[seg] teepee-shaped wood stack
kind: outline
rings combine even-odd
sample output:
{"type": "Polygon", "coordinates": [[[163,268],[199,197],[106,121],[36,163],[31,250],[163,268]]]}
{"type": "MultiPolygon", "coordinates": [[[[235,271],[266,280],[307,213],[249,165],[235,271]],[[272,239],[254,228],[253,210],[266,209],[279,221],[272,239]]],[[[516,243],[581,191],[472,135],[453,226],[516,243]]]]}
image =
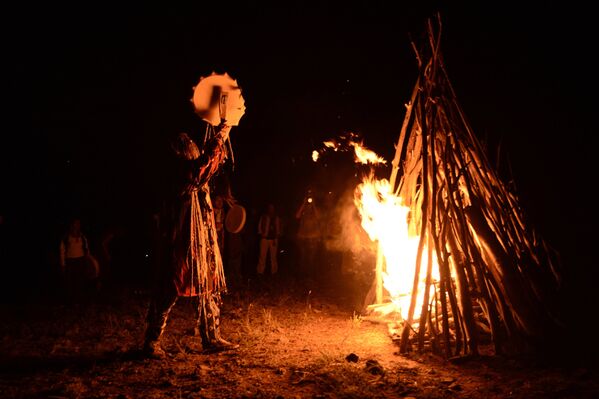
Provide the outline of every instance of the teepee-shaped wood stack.
{"type": "Polygon", "coordinates": [[[484,331],[491,334],[496,354],[507,348],[519,348],[544,337],[559,324],[554,305],[559,279],[557,256],[527,224],[515,194],[501,179],[490,163],[479,141],[470,127],[458,103],[443,62],[440,50],[441,23],[438,18],[436,26],[429,20],[425,44],[422,49],[415,48],[420,70],[397,145],[390,185],[410,208],[412,223],[420,237],[414,275],[419,277],[421,265],[427,264],[425,297],[418,321],[414,319],[418,282],[415,278],[408,317],[403,322],[399,339],[401,352],[407,352],[414,342],[422,350],[426,341],[446,356],[477,354],[479,350],[479,338],[484,331]],[[423,262],[423,257],[437,257],[440,280],[435,283],[431,277],[432,262],[423,262]],[[428,295],[430,284],[435,284],[434,297],[428,295]]]}

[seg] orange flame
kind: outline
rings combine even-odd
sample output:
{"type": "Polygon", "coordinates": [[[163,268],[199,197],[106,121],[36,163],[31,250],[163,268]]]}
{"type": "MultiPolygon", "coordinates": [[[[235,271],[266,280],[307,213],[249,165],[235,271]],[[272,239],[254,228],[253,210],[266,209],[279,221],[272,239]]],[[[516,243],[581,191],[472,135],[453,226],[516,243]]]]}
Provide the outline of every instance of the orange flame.
{"type": "Polygon", "coordinates": [[[386,164],[386,160],[373,151],[368,149],[364,146],[362,141],[353,140],[359,136],[350,133],[349,136],[340,136],[339,141],[331,140],[323,142],[324,148],[319,151],[313,151],[312,156],[313,161],[316,162],[319,158],[320,153],[328,149],[332,149],[334,152],[341,151],[346,151],[353,149],[355,162],[363,164],[386,164]]]}
{"type": "MultiPolygon", "coordinates": [[[[407,318],[412,293],[416,260],[420,236],[410,233],[417,230],[409,224],[415,219],[410,217],[410,208],[404,205],[402,199],[391,192],[390,183],[386,179],[378,180],[368,176],[356,189],[355,196],[355,204],[360,213],[362,220],[362,226],[372,241],[377,241],[383,254],[386,266],[382,275],[383,284],[396,308],[403,318],[407,318]]],[[[421,263],[416,310],[414,314],[415,319],[419,317],[424,295],[427,266],[427,248],[425,244],[421,263]]],[[[435,256],[433,256],[433,272],[432,277],[435,281],[439,279],[435,256]]],[[[430,298],[434,295],[431,284],[430,298]]]]}
{"type": "MultiPolygon", "coordinates": [[[[356,188],[354,194],[354,203],[360,214],[362,227],[372,241],[376,243],[383,256],[384,264],[382,276],[383,286],[388,293],[391,301],[391,307],[407,320],[413,287],[415,268],[420,238],[417,232],[420,218],[418,209],[410,209],[401,198],[393,193],[388,180],[368,176],[356,188]]],[[[315,162],[319,159],[319,155],[328,149],[335,151],[354,151],[354,162],[373,166],[377,164],[386,164],[386,160],[356,140],[357,135],[351,134],[347,136],[342,136],[338,140],[330,140],[323,143],[324,148],[320,151],[314,151],[312,155],[315,162]]],[[[425,284],[428,262],[428,249],[425,242],[422,254],[415,311],[413,317],[417,319],[420,315],[424,298],[425,284]]],[[[436,255],[433,253],[432,277],[434,281],[439,279],[436,255]]],[[[434,295],[434,285],[430,286],[429,299],[434,295]]]]}
{"type": "MultiPolygon", "coordinates": [[[[388,293],[396,311],[400,313],[403,318],[407,318],[414,282],[414,275],[420,237],[413,232],[418,231],[416,224],[419,220],[417,210],[411,210],[402,199],[393,193],[389,183],[386,179],[378,180],[371,176],[363,179],[362,183],[355,189],[354,202],[361,216],[361,225],[373,242],[377,242],[379,249],[382,253],[385,265],[382,275],[383,285],[388,293]]],[[[355,162],[366,164],[386,164],[386,160],[374,152],[364,147],[362,143],[352,139],[357,136],[353,135],[348,139],[344,137],[347,146],[353,147],[355,155],[355,162]]],[[[416,309],[413,317],[418,318],[421,310],[424,295],[428,256],[428,250],[425,244],[421,261],[416,309]]],[[[432,278],[438,280],[438,267],[434,263],[432,278]]],[[[333,140],[323,144],[331,148],[339,148],[333,140]]],[[[433,262],[436,262],[436,256],[433,256],[433,262]]]]}
{"type": "Polygon", "coordinates": [[[351,144],[354,148],[355,160],[363,164],[368,164],[366,163],[375,164],[386,164],[386,160],[381,157],[374,152],[366,148],[360,143],[355,142],[351,142],[351,144]]]}

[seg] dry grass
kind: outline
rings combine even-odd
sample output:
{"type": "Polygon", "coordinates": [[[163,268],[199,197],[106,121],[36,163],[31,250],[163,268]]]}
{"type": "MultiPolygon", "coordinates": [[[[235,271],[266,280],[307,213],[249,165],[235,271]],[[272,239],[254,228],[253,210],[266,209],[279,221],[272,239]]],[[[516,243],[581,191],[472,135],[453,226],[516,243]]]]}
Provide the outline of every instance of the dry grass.
{"type": "Polygon", "coordinates": [[[533,398],[561,392],[567,397],[589,398],[598,385],[592,379],[597,377],[596,371],[532,369],[510,363],[485,360],[458,366],[432,358],[410,359],[396,355],[397,347],[390,339],[385,325],[366,320],[331,296],[287,287],[271,287],[234,293],[224,299],[222,326],[225,337],[240,344],[239,350],[210,355],[200,354],[201,344],[194,334],[193,307],[190,301],[181,300],[174,309],[163,344],[171,356],[165,361],[139,359],[133,356],[143,334],[146,298],[137,296],[126,297],[119,301],[92,304],[85,307],[44,304],[1,308],[4,323],[0,326],[0,398],[203,398],[391,398],[411,396],[420,398],[495,397],[533,398]],[[354,362],[346,360],[351,353],[355,355],[354,362]]]}

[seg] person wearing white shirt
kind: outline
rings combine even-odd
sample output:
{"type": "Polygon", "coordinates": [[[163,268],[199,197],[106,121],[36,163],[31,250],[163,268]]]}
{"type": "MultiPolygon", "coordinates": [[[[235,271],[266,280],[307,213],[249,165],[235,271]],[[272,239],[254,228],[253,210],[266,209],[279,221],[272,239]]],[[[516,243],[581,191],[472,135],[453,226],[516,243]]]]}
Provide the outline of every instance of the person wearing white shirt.
{"type": "Polygon", "coordinates": [[[86,295],[92,292],[91,288],[95,287],[95,279],[97,276],[96,264],[91,258],[89,247],[88,239],[82,232],[80,219],[76,218],[70,222],[69,228],[67,233],[60,242],[60,265],[65,283],[66,293],[70,300],[77,300],[81,299],[86,295]]]}

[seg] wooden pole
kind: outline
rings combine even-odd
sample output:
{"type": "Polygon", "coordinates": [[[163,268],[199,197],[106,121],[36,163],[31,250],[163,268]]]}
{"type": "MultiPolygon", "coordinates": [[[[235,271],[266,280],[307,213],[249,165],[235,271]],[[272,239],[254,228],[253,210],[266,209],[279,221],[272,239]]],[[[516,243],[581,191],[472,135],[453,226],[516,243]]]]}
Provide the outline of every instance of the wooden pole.
{"type": "Polygon", "coordinates": [[[394,158],[392,162],[392,172],[390,178],[390,188],[391,192],[395,192],[395,184],[399,168],[399,165],[404,142],[407,129],[411,116],[413,105],[420,88],[420,76],[419,76],[413,89],[410,101],[407,106],[399,137],[397,143],[394,158]]]}
{"type": "MultiPolygon", "coordinates": [[[[410,331],[417,333],[419,349],[424,349],[427,324],[432,346],[443,346],[445,357],[454,354],[478,354],[478,331],[491,332],[496,354],[500,353],[506,344],[520,344],[525,339],[542,336],[556,319],[552,309],[559,278],[556,254],[524,222],[524,215],[510,186],[502,183],[470,126],[459,104],[443,63],[440,48],[441,22],[436,27],[428,20],[428,40],[423,54],[416,51],[419,67],[419,75],[408,104],[395,150],[390,179],[390,191],[405,200],[413,218],[409,232],[420,236],[414,267],[414,279],[408,313],[400,338],[400,352],[405,353],[410,345],[410,331]],[[425,292],[420,294],[425,297],[418,324],[413,318],[419,292],[423,250],[428,242],[425,292]],[[439,284],[431,284],[432,250],[436,253],[440,277],[439,284]],[[428,292],[430,285],[434,287],[434,323],[428,292]],[[438,331],[440,316],[442,332],[438,331]]],[[[382,301],[382,277],[385,266],[379,243],[376,269],[377,301],[382,301]]]]}
{"type": "Polygon", "coordinates": [[[427,268],[425,281],[425,285],[423,295],[423,301],[421,310],[419,327],[418,336],[418,347],[421,352],[424,347],[424,340],[426,329],[426,321],[428,317],[429,307],[429,296],[432,277],[431,278],[432,268],[432,263],[433,255],[432,257],[433,244],[431,238],[429,234],[427,246],[427,268]]]}
{"type": "MultiPolygon", "coordinates": [[[[390,178],[390,193],[393,193],[398,172],[400,160],[406,133],[412,113],[412,106],[419,90],[420,78],[418,78],[412,92],[411,100],[408,104],[398,139],[394,158],[392,162],[392,170],[390,178]]],[[[384,256],[380,243],[378,243],[375,270],[375,301],[380,304],[383,300],[383,281],[382,276],[384,260],[384,256]]]]}
{"type": "Polygon", "coordinates": [[[425,117],[422,105],[419,110],[419,117],[421,128],[422,152],[421,151],[422,161],[422,176],[426,176],[422,180],[422,191],[423,199],[421,209],[421,225],[420,238],[417,253],[411,299],[408,313],[408,317],[405,323],[402,333],[400,343],[400,352],[403,353],[407,352],[409,335],[416,305],[416,301],[418,292],[418,284],[420,276],[420,272],[423,248],[427,236],[428,218],[428,180],[426,177],[428,170],[428,157],[427,134],[429,134],[425,126],[425,117]]]}

